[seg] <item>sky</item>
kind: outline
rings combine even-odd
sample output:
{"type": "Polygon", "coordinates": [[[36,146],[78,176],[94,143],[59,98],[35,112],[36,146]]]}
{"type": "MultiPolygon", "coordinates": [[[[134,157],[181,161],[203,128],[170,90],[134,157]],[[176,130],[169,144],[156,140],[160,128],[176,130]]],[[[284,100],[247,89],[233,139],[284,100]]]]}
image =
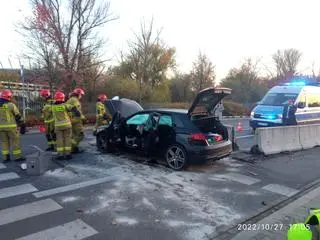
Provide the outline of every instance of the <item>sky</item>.
{"type": "MultiPolygon", "coordinates": [[[[199,51],[206,53],[216,67],[217,80],[219,80],[226,76],[231,67],[239,67],[245,58],[259,59],[261,70],[272,69],[272,55],[277,49],[296,48],[303,53],[302,59],[299,70],[307,74],[312,74],[313,63],[317,73],[320,68],[320,21],[319,14],[320,0],[200,0],[196,1],[186,0],[111,0],[111,10],[115,16],[119,16],[118,20],[109,23],[99,32],[109,39],[105,49],[106,56],[114,58],[111,64],[115,63],[120,50],[126,50],[128,40],[132,38],[134,31],[138,31],[142,20],[150,21],[153,16],[155,28],[162,28],[162,39],[170,46],[175,47],[177,52],[176,57],[179,71],[186,72],[191,70],[192,62],[196,60],[199,51]]],[[[14,24],[31,11],[27,0],[11,0],[3,2],[0,11],[0,27],[1,31],[0,46],[0,61],[3,67],[10,67],[8,57],[10,57],[13,67],[19,67],[18,56],[23,53],[24,47],[20,34],[16,33],[14,24]]]]}

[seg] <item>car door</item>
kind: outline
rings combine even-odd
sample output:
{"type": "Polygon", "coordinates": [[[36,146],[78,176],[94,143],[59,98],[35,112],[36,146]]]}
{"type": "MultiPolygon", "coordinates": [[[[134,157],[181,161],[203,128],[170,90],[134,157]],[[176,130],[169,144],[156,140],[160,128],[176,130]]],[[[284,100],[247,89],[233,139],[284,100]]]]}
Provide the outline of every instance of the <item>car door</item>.
{"type": "Polygon", "coordinates": [[[296,118],[297,124],[302,124],[306,122],[308,116],[307,115],[307,109],[308,111],[307,103],[307,99],[306,92],[302,92],[298,98],[297,98],[296,102],[297,106],[297,110],[295,114],[296,118]]]}
{"type": "Polygon", "coordinates": [[[315,123],[319,122],[320,118],[320,94],[318,93],[309,92],[308,94],[307,92],[307,114],[306,114],[308,118],[307,121],[310,123],[315,123]]]}
{"type": "Polygon", "coordinates": [[[159,149],[163,149],[165,148],[174,141],[175,138],[174,131],[173,117],[171,114],[167,113],[162,113],[159,119],[157,129],[157,135],[158,139],[157,143],[159,147],[159,149]]]}

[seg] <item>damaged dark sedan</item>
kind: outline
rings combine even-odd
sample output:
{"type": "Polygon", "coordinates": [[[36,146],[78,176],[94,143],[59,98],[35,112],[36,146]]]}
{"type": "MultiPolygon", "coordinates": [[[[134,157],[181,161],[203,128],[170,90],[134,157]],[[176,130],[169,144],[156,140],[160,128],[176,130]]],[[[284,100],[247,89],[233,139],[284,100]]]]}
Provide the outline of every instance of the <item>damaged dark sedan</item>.
{"type": "Polygon", "coordinates": [[[113,117],[110,124],[99,128],[96,136],[98,149],[102,152],[108,152],[119,148],[132,149],[137,152],[143,153],[147,156],[152,157],[163,157],[169,167],[175,170],[181,170],[189,164],[196,163],[202,163],[208,160],[215,159],[219,159],[230,155],[232,151],[232,144],[229,138],[227,129],[219,120],[215,113],[217,104],[225,97],[231,94],[231,89],[225,88],[208,88],[199,92],[189,110],[177,109],[149,109],[145,110],[136,102],[132,100],[123,98],[115,100],[111,99],[105,102],[106,106],[113,117]]]}

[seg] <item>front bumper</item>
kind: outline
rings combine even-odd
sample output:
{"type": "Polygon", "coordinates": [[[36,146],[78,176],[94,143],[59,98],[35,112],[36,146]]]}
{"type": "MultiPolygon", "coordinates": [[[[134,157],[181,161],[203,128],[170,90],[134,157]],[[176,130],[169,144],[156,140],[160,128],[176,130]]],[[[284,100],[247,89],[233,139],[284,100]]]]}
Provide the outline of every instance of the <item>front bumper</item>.
{"type": "Polygon", "coordinates": [[[261,120],[251,119],[249,123],[250,127],[254,129],[261,127],[272,127],[283,126],[283,123],[279,121],[280,122],[274,122],[261,120]]]}
{"type": "Polygon", "coordinates": [[[189,149],[188,150],[188,155],[189,163],[192,164],[200,164],[205,162],[209,160],[214,160],[221,159],[221,158],[229,156],[232,152],[232,142],[229,140],[217,144],[209,146],[193,146],[189,149]]]}

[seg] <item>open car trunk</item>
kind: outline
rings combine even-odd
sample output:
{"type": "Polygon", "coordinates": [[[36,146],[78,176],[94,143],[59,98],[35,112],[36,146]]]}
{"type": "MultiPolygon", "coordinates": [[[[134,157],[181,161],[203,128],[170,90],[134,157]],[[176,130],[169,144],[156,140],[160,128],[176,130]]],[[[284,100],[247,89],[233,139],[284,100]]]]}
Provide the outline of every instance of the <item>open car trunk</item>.
{"type": "Polygon", "coordinates": [[[228,131],[226,127],[222,124],[217,116],[214,115],[217,110],[217,106],[223,98],[231,94],[231,89],[227,88],[208,88],[199,92],[189,110],[188,114],[192,121],[198,128],[201,132],[206,134],[210,140],[210,136],[214,138],[215,134],[218,134],[222,136],[224,141],[228,139],[228,131]]]}

